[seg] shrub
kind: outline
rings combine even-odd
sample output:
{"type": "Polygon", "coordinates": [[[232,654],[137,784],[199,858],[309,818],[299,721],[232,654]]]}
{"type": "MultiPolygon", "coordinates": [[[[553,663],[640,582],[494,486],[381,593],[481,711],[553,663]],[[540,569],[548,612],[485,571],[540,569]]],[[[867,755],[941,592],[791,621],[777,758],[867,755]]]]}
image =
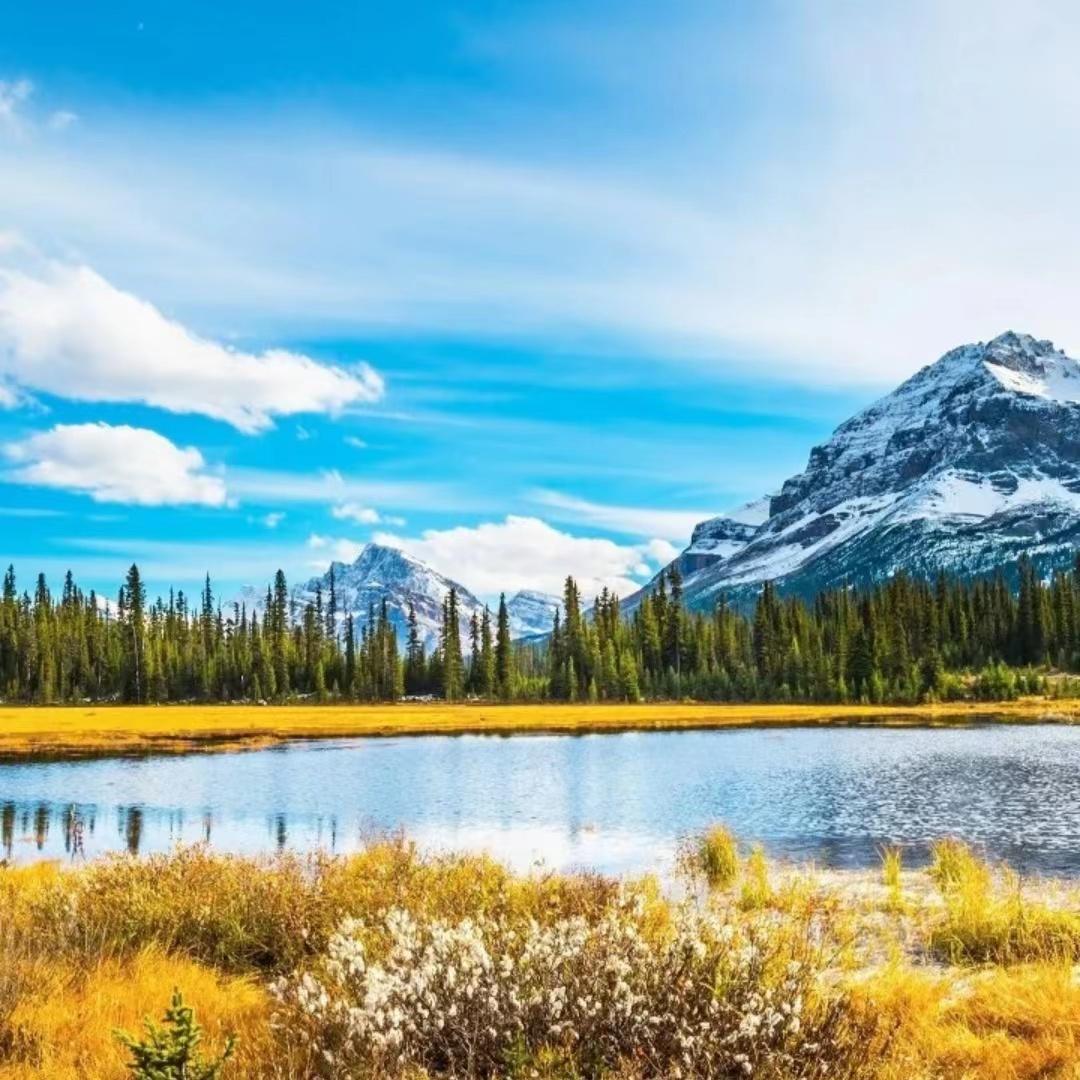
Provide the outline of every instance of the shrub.
{"type": "Polygon", "coordinates": [[[235,1040],[228,1038],[221,1055],[210,1061],[204,1060],[199,1048],[202,1035],[191,1008],[184,1004],[180,990],[174,989],[171,1002],[165,1013],[163,1025],[159,1026],[147,1017],[144,1023],[146,1034],[144,1039],[136,1039],[123,1032],[117,1032],[117,1039],[129,1050],[132,1059],[127,1068],[137,1080],[218,1080],[226,1063],[235,1051],[235,1040]]]}
{"type": "MultiPolygon", "coordinates": [[[[332,938],[321,964],[276,983],[273,991],[281,1003],[278,1024],[307,1033],[313,1073],[326,1076],[403,1076],[414,1072],[455,1077],[494,1077],[541,1060],[558,1063],[557,1075],[599,1077],[635,1062],[649,1075],[754,1076],[836,1076],[849,1014],[842,996],[827,1001],[814,996],[819,967],[809,947],[789,951],[787,936],[757,932],[748,924],[682,907],[675,911],[667,934],[650,934],[641,897],[627,894],[595,921],[576,916],[520,929],[497,917],[448,921],[415,917],[402,909],[389,913],[381,926],[348,920],[332,938]],[[373,955],[372,940],[388,943],[380,957],[373,955]]],[[[854,1040],[849,1046],[868,1046],[872,1040],[854,1040]]]]}

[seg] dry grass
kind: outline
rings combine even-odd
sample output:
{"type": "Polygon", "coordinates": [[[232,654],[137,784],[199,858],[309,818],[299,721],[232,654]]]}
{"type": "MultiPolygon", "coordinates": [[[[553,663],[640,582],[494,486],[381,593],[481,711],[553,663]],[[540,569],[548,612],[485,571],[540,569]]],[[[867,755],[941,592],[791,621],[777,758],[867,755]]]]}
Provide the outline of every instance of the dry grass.
{"type": "MultiPolygon", "coordinates": [[[[35,1077],[121,1080],[124,1058],[112,1031],[137,1029],[145,1015],[159,1016],[175,986],[193,1004],[211,1050],[232,1032],[239,1036],[239,1056],[224,1076],[264,1080],[313,1075],[294,1032],[271,1025],[270,978],[315,966],[345,915],[364,919],[373,956],[385,949],[379,919],[394,907],[439,920],[491,919],[520,929],[577,916],[592,924],[619,901],[615,883],[595,876],[517,876],[483,856],[426,857],[404,841],[382,841],[349,858],[236,859],[193,848],[149,859],[119,857],[64,871],[52,865],[0,870],[0,1080],[35,1077]]],[[[1080,986],[1072,966],[1080,956],[1080,907],[1071,893],[1050,883],[1021,883],[1011,872],[986,866],[963,844],[941,844],[926,871],[903,870],[898,857],[886,855],[881,874],[827,874],[770,864],[757,848],[726,883],[703,900],[754,934],[766,934],[778,956],[814,956],[817,1004],[836,1020],[828,1075],[884,1080],[1080,1078],[1080,986]]],[[[675,911],[655,880],[634,883],[647,937],[660,941],[671,932],[675,911]]],[[[527,1063],[539,1075],[568,1076],[555,1050],[527,1063]]],[[[735,840],[726,834],[721,854],[730,855],[735,840]]],[[[626,1078],[645,1076],[628,1062],[626,1078]]]]}
{"type": "Polygon", "coordinates": [[[1015,722],[1080,720],[1080,700],[1028,699],[997,704],[956,703],[902,707],[847,705],[738,705],[678,703],[619,704],[544,704],[528,705],[407,703],[375,706],[309,705],[0,707],[0,756],[104,754],[122,752],[180,752],[197,748],[211,750],[264,745],[286,740],[330,737],[478,733],[566,732],[737,727],[761,725],[814,725],[874,722],[885,724],[952,724],[990,716],[1015,722]]]}

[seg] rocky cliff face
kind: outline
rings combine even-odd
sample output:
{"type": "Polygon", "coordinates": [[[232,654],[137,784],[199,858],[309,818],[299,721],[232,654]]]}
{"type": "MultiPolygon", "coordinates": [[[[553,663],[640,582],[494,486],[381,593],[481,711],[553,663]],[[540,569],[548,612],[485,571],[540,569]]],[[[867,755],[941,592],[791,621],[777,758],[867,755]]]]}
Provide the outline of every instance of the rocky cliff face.
{"type": "Polygon", "coordinates": [[[1009,331],[990,342],[958,347],[840,426],[826,443],[811,450],[806,470],[786,481],[756,525],[744,510],[700,524],[680,560],[688,604],[710,608],[723,593],[737,599],[752,594],[764,580],[775,580],[782,589],[806,594],[843,583],[865,584],[904,569],[922,575],[944,570],[976,574],[1012,563],[1025,551],[1044,569],[1070,562],[1080,539],[1080,364],[1047,342],[1009,331]]]}

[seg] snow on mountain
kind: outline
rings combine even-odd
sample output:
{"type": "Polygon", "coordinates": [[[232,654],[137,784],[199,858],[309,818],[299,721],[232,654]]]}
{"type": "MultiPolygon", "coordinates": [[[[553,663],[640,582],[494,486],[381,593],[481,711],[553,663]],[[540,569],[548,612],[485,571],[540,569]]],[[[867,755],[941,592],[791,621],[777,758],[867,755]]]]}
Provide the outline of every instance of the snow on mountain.
{"type": "MultiPolygon", "coordinates": [[[[457,590],[460,622],[464,643],[472,613],[482,614],[484,605],[465,587],[440,574],[419,560],[398,549],[369,542],[351,565],[336,561],[332,565],[338,616],[341,621],[351,613],[358,627],[367,622],[372,608],[377,613],[385,599],[390,620],[397,632],[400,644],[406,641],[409,603],[413,604],[422,641],[429,654],[437,644],[442,617],[442,606],[452,587],[457,590]]],[[[293,590],[293,598],[299,608],[315,598],[317,589],[321,589],[323,604],[329,600],[331,569],[293,590]]]]}
{"type": "Polygon", "coordinates": [[[770,497],[766,496],[701,523],[694,528],[689,547],[679,557],[680,572],[686,576],[718,561],[728,559],[746,546],[753,537],[757,529],[768,517],[770,497]]]}
{"type": "Polygon", "coordinates": [[[559,598],[548,594],[531,590],[521,590],[507,600],[507,610],[511,631],[511,636],[515,639],[534,637],[547,634],[552,630],[555,612],[560,608],[561,602],[559,598]]]}
{"type": "MultiPolygon", "coordinates": [[[[395,548],[369,542],[352,565],[335,561],[332,566],[339,625],[351,613],[358,628],[367,622],[372,607],[378,613],[385,598],[388,614],[403,646],[406,640],[409,603],[413,605],[421,638],[429,655],[438,642],[443,604],[451,588],[457,590],[463,645],[468,648],[469,623],[474,613],[481,618],[485,605],[465,587],[440,574],[421,561],[395,548]]],[[[559,599],[524,589],[507,601],[512,638],[517,639],[549,632],[559,599]]],[[[323,606],[328,605],[332,574],[329,567],[325,573],[293,588],[290,594],[294,609],[297,613],[321,591],[323,606]]],[[[249,613],[264,611],[266,591],[249,585],[241,588],[234,602],[244,605],[249,613]]],[[[492,610],[492,628],[494,633],[496,612],[492,610]]]]}
{"type": "Polygon", "coordinates": [[[811,451],[805,471],[789,479],[768,502],[768,513],[757,522],[738,511],[700,524],[678,560],[689,604],[707,609],[722,595],[750,595],[765,579],[805,595],[834,584],[872,582],[902,569],[926,575],[942,569],[975,574],[1011,564],[1025,551],[1045,570],[1071,561],[1080,537],[1080,363],[1032,336],[1008,332],[990,342],[956,348],[838,427],[829,440],[811,451]]]}

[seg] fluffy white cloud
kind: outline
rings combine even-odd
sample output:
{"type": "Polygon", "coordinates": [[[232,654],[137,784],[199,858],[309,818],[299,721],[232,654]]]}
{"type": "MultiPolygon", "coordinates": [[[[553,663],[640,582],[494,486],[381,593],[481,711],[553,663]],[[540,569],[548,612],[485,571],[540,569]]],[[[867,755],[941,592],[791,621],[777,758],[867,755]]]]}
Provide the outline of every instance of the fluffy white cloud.
{"type": "MultiPolygon", "coordinates": [[[[348,563],[354,562],[365,546],[363,542],[358,542],[345,538],[335,538],[312,533],[309,537],[307,543],[310,550],[323,552],[333,561],[348,563]]],[[[326,569],[327,559],[322,557],[310,561],[309,565],[313,568],[322,571],[326,569]]]]}
{"type": "Polygon", "coordinates": [[[148,429],[94,423],[74,425],[59,425],[4,447],[5,456],[15,465],[10,477],[18,482],[84,493],[98,502],[115,502],[150,506],[192,504],[217,507],[227,504],[226,485],[221,477],[207,473],[204,459],[198,449],[179,447],[160,434],[148,429]]]}
{"type": "Polygon", "coordinates": [[[665,565],[675,559],[678,555],[680,550],[677,546],[662,538],[654,538],[644,545],[644,551],[647,558],[661,565],[665,565]]]}
{"type": "Polygon", "coordinates": [[[374,541],[403,550],[481,595],[493,596],[501,591],[512,592],[523,588],[556,594],[561,593],[566,575],[575,576],[584,595],[592,598],[604,585],[624,596],[637,590],[651,569],[643,560],[644,552],[639,546],[624,546],[606,538],[578,537],[559,531],[539,518],[509,515],[504,521],[439,530],[427,530],[419,537],[407,537],[389,533],[376,533],[374,541]]]}
{"type": "Polygon", "coordinates": [[[279,524],[285,519],[286,515],[284,512],[277,511],[268,513],[261,518],[262,525],[270,529],[276,529],[279,524]]]}
{"type": "Polygon", "coordinates": [[[178,413],[197,413],[227,422],[247,434],[272,427],[274,417],[306,413],[336,413],[350,404],[377,401],[384,391],[382,378],[366,364],[347,368],[319,363],[304,355],[279,349],[251,354],[199,337],[146,301],[115,287],[88,267],[48,261],[32,271],[0,267],[0,374],[19,385],[72,399],[90,401],[140,402],[178,413]]]}

